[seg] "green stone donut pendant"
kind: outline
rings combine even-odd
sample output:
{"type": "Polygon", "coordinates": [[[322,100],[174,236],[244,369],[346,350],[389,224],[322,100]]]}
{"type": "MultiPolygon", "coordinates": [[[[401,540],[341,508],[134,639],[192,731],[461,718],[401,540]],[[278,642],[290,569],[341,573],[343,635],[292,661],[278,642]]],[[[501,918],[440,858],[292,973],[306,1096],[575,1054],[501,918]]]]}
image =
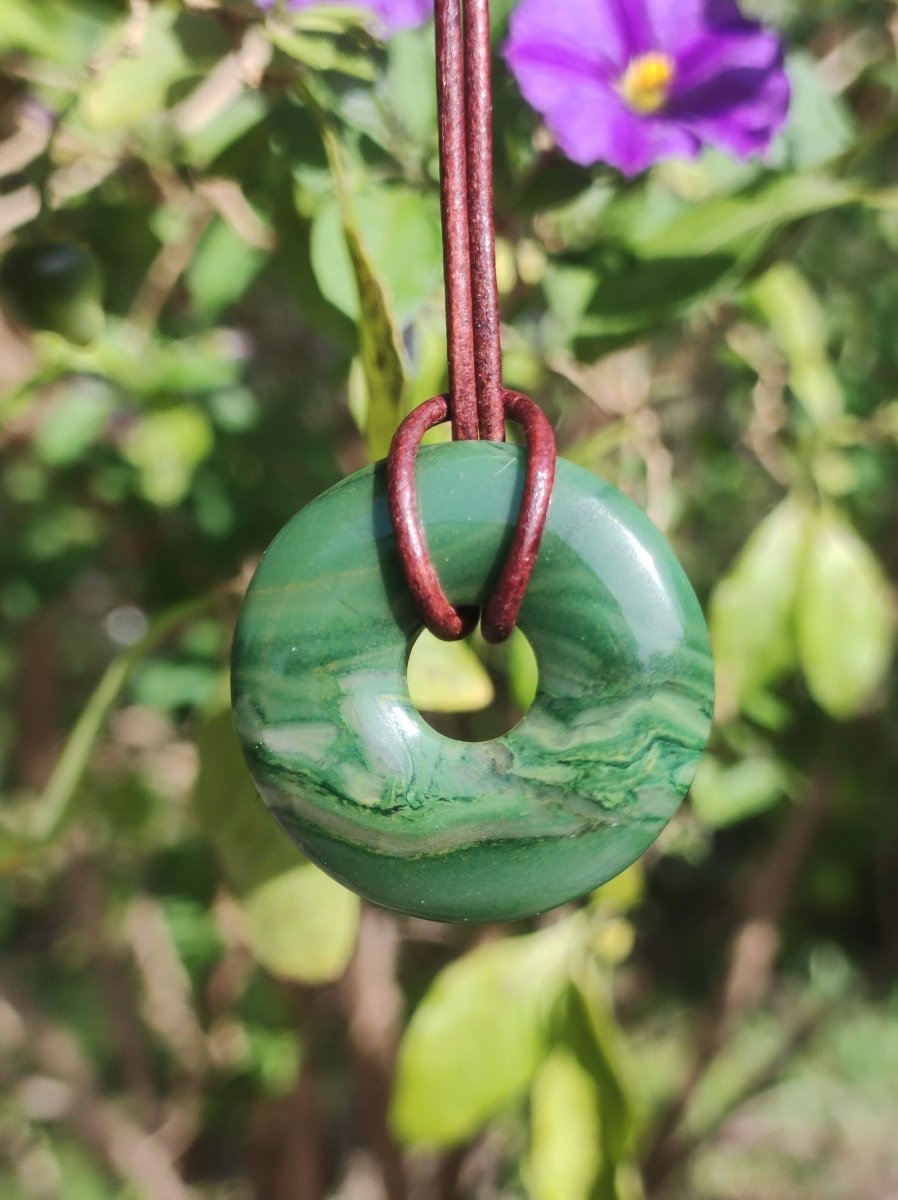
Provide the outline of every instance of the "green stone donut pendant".
{"type": "MultiPolygon", "coordinates": [[[[385,464],[356,473],[332,488],[293,517],[268,549],[250,587],[237,627],[233,659],[233,694],[238,729],[254,781],[279,822],[314,862],[350,888],[388,908],[444,921],[491,921],[526,917],[567,902],[615,876],[645,851],[672,817],[693,777],[710,727],[714,682],[707,632],[696,597],[667,543],[643,513],[618,491],[581,468],[560,460],[543,541],[519,620],[538,658],[539,684],[534,705],[512,732],[478,745],[447,739],[428,725],[411,704],[406,677],[408,655],[421,626],[398,557],[387,501],[385,464]]],[[[525,469],[525,452],[503,442],[464,441],[422,449],[417,468],[419,503],[430,551],[450,601],[481,606],[491,594],[514,532],[525,469]]]]}

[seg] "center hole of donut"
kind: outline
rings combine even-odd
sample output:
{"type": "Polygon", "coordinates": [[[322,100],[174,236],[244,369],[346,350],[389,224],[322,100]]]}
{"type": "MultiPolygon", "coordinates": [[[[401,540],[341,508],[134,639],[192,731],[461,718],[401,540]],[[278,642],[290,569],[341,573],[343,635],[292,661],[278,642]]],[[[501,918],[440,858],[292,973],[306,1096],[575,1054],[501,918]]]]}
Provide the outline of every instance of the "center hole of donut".
{"type": "Polygon", "coordinates": [[[407,671],[409,691],[413,703],[425,721],[443,735],[460,741],[483,742],[502,736],[517,725],[532,705],[536,692],[538,677],[537,661],[529,641],[519,628],[507,641],[497,646],[487,644],[478,630],[463,641],[453,643],[441,642],[425,629],[419,634],[410,652],[407,671]]]}

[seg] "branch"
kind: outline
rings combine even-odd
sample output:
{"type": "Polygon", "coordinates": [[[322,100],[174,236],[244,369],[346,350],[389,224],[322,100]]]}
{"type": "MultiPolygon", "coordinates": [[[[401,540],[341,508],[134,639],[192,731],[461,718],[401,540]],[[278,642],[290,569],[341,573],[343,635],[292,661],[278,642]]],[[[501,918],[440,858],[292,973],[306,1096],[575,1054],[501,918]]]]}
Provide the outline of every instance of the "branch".
{"type": "Polygon", "coordinates": [[[108,937],[104,919],[107,900],[96,860],[77,848],[66,872],[65,918],[85,939],[90,963],[97,973],[97,992],[105,1014],[106,1024],[112,1044],[121,1061],[126,1088],[134,1096],[142,1122],[154,1126],[161,1117],[161,1105],[153,1083],[150,1060],[139,1015],[137,998],[127,963],[108,937]]]}
{"type": "Polygon", "coordinates": [[[349,1047],[367,1143],[378,1163],[389,1200],[405,1200],[408,1188],[402,1152],[392,1136],[387,1119],[401,1020],[403,1000],[396,978],[399,938],[395,919],[384,912],[364,905],[362,912],[358,946],[355,956],[340,986],[341,998],[348,1022],[349,1047]]]}

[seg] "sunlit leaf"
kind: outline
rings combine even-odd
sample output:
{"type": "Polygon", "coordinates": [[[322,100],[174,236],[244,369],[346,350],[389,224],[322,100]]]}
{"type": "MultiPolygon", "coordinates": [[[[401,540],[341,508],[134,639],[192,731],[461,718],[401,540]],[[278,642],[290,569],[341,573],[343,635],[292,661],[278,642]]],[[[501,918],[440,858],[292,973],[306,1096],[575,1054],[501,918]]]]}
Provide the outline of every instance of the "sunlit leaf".
{"type": "Polygon", "coordinates": [[[595,1081],[576,1056],[566,1047],[561,1046],[549,1055],[537,1073],[530,1095],[531,1136],[526,1175],[528,1191],[533,1200],[591,1200],[601,1164],[601,1124],[599,1091],[595,1081]]]}
{"type": "Polygon", "coordinates": [[[212,426],[206,414],[195,408],[177,407],[148,414],[129,434],[124,445],[125,456],[140,472],[140,491],[152,503],[160,507],[171,507],[181,502],[188,493],[196,468],[211,452],[214,442],[212,426]]]}
{"type": "Polygon", "coordinates": [[[221,708],[204,719],[197,738],[200,767],[194,794],[194,805],[198,821],[216,853],[228,883],[239,896],[295,867],[300,859],[299,852],[268,811],[259,797],[245,764],[229,708],[221,708]]]}
{"type": "Polygon", "coordinates": [[[805,539],[813,518],[813,510],[799,497],[788,497],[762,521],[748,542],[730,573],[719,583],[711,598],[710,625],[717,674],[718,704],[722,716],[729,716],[749,694],[777,680],[796,659],[794,621],[805,539]]]}
{"type": "Polygon", "coordinates": [[[588,944],[599,960],[611,966],[617,966],[626,960],[632,952],[635,944],[636,930],[630,921],[622,917],[610,917],[597,922],[591,931],[588,944]]]}
{"type": "Polygon", "coordinates": [[[821,303],[797,268],[788,263],[780,263],[766,273],[752,288],[752,297],[767,320],[788,362],[790,386],[809,416],[816,424],[825,425],[837,419],[842,413],[844,405],[841,388],[827,352],[825,319],[821,303]]]}
{"type": "Polygon", "coordinates": [[[242,905],[247,920],[248,940],[257,960],[273,974],[311,984],[328,982],[342,975],[352,955],[357,935],[360,903],[358,897],[308,862],[302,862],[286,872],[278,875],[243,896],[242,905]]]}
{"type": "Polygon", "coordinates": [[[347,235],[338,199],[331,200],[321,207],[313,222],[311,248],[312,262],[321,290],[334,305],[354,319],[358,319],[362,311],[353,239],[362,244],[371,270],[376,276],[400,324],[407,324],[424,302],[436,293],[441,280],[442,258],[438,204],[435,198],[401,185],[380,186],[354,192],[352,199],[353,228],[347,235]]]}
{"type": "Polygon", "coordinates": [[[722,828],[763,812],[775,805],[789,789],[789,776],[783,764],[771,758],[749,757],[727,768],[709,754],[702,761],[691,789],[691,805],[701,821],[713,828],[722,828]]]}
{"type": "Polygon", "coordinates": [[[538,663],[532,647],[520,628],[516,628],[507,644],[508,650],[508,684],[511,697],[517,707],[523,712],[528,711],[534,701],[538,687],[539,675],[538,663]]]}
{"type": "Polygon", "coordinates": [[[408,685],[413,704],[421,711],[444,712],[473,712],[485,708],[494,698],[494,688],[485,668],[473,650],[464,642],[451,643],[439,640],[425,629],[415,643],[408,663],[408,685]]]}
{"type": "Polygon", "coordinates": [[[215,849],[226,879],[240,899],[246,921],[246,937],[257,959],[272,973],[311,984],[338,978],[343,973],[354,949],[359,917],[359,899],[305,860],[265,807],[246,769],[229,708],[222,708],[205,719],[198,738],[200,770],[193,798],[198,821],[215,849]]]}
{"type": "Polygon", "coordinates": [[[779,230],[801,218],[875,197],[858,185],[834,180],[826,175],[805,174],[772,177],[740,192],[689,203],[675,203],[671,197],[642,192],[624,196],[610,208],[603,233],[616,241],[610,255],[604,242],[591,260],[595,288],[577,324],[578,339],[608,339],[641,329],[650,329],[687,314],[718,292],[732,288],[746,277],[779,230]]]}
{"type": "Polygon", "coordinates": [[[549,1045],[551,1013],[562,986],[575,923],[568,922],[531,936],[510,938],[482,945],[449,966],[438,976],[413,1015],[401,1045],[391,1115],[393,1126],[401,1140],[414,1145],[447,1146],[459,1143],[523,1095],[549,1045]]]}
{"type": "Polygon", "coordinates": [[[191,73],[192,64],[178,35],[177,24],[180,9],[172,3],[161,3],[152,7],[138,44],[133,51],[114,57],[110,65],[81,93],[81,105],[84,118],[93,128],[106,131],[125,128],[165,108],[167,92],[173,83],[191,73]]]}
{"type": "Polygon", "coordinates": [[[195,307],[204,317],[216,317],[226,308],[242,296],[264,263],[265,254],[240,238],[226,222],[219,219],[210,228],[197,250],[185,275],[185,279],[195,307]]]}
{"type": "Polygon", "coordinates": [[[599,1140],[598,1171],[593,1196],[605,1200],[624,1200],[620,1183],[621,1169],[627,1167],[634,1148],[635,1116],[618,1044],[618,1035],[614,1017],[601,996],[598,981],[587,978],[572,981],[565,992],[557,1028],[557,1042],[567,1047],[596,1088],[599,1108],[599,1140]]]}
{"type": "Polygon", "coordinates": [[[102,0],[42,0],[38,3],[25,3],[21,0],[0,0],[0,52],[21,51],[46,60],[64,63],[78,62],[88,57],[103,34],[120,15],[115,8],[102,0]]]}
{"type": "Polygon", "coordinates": [[[635,863],[593,892],[591,900],[594,905],[603,911],[614,913],[624,913],[638,905],[645,895],[645,867],[640,859],[635,863]]]}
{"type": "Polygon", "coordinates": [[[804,173],[792,175],[774,176],[738,194],[690,204],[677,215],[656,229],[632,231],[631,244],[643,258],[667,258],[677,256],[695,256],[752,249],[758,250],[776,229],[807,216],[861,201],[866,197],[863,189],[855,183],[837,180],[823,173],[804,173]]]}
{"type": "Polygon", "coordinates": [[[132,697],[137,704],[166,711],[188,708],[201,708],[211,699],[218,682],[220,670],[213,662],[191,661],[180,662],[163,660],[146,663],[135,676],[131,691],[132,697]]]}
{"type": "Polygon", "coordinates": [[[149,396],[172,392],[206,393],[233,386],[239,374],[240,359],[246,345],[231,330],[217,329],[194,336],[176,339],[160,337],[145,338],[126,322],[108,321],[103,335],[90,347],[77,346],[53,334],[46,333],[35,336],[34,343],[39,355],[42,373],[50,379],[70,373],[81,373],[103,377],[119,385],[128,392],[149,396]],[[135,370],[135,362],[140,362],[140,371],[135,370]]]}
{"type": "Polygon", "coordinates": [[[51,466],[60,466],[77,461],[94,442],[105,427],[114,408],[114,397],[106,386],[94,380],[81,380],[58,396],[43,417],[35,437],[35,446],[40,460],[51,466]]]}
{"type": "Polygon", "coordinates": [[[792,91],[788,123],[783,133],[771,150],[769,161],[772,166],[782,169],[801,170],[819,166],[848,149],[855,135],[849,108],[844,99],[827,87],[821,67],[809,53],[798,51],[789,55],[787,66],[792,91]]]}
{"type": "MultiPolygon", "coordinates": [[[[365,434],[370,457],[375,460],[385,456],[399,420],[406,375],[405,356],[389,288],[382,279],[357,222],[355,206],[339,140],[330,122],[310,92],[304,90],[304,97],[318,120],[335,186],[337,211],[356,289],[358,321],[359,353],[367,396],[365,406],[365,434]]],[[[336,258],[330,265],[324,263],[324,275],[338,263],[336,258]]],[[[325,289],[320,267],[316,272],[320,286],[325,289]]]]}
{"type": "Polygon", "coordinates": [[[272,43],[285,54],[313,71],[335,71],[354,78],[371,81],[376,76],[376,67],[371,55],[325,34],[290,27],[277,23],[272,23],[269,32],[272,43]]]}
{"type": "Polygon", "coordinates": [[[436,78],[432,28],[425,28],[402,30],[390,38],[387,47],[387,72],[385,95],[393,113],[405,132],[413,138],[416,146],[435,150],[437,138],[436,78]]]}
{"type": "Polygon", "coordinates": [[[857,714],[870,704],[889,670],[895,647],[895,608],[891,588],[874,553],[847,522],[831,509],[823,509],[813,522],[808,539],[798,602],[797,627],[800,662],[809,688],[815,699],[833,716],[843,718],[857,714]]]}

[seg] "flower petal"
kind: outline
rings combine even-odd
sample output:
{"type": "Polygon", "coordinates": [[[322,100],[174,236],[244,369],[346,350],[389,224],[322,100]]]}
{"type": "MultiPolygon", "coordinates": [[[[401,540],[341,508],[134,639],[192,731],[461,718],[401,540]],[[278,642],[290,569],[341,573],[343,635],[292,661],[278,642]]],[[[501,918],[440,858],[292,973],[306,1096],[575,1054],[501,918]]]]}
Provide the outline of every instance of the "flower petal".
{"type": "Polygon", "coordinates": [[[546,123],[564,154],[575,162],[586,165],[602,162],[612,165],[629,177],[641,173],[661,157],[695,157],[700,147],[698,137],[680,125],[641,116],[628,107],[614,88],[600,81],[585,82],[581,81],[556,94],[551,105],[543,108],[546,123]]]}
{"type": "Polygon", "coordinates": [[[760,28],[757,24],[743,16],[734,0],[677,0],[673,3],[669,0],[642,0],[646,7],[651,28],[659,48],[677,56],[681,47],[690,43],[700,36],[707,34],[721,35],[750,32],[760,28]]]}
{"type": "Polygon", "coordinates": [[[391,31],[415,27],[426,23],[431,17],[433,10],[433,0],[371,0],[371,8],[381,19],[384,25],[391,31]]]}
{"type": "Polygon", "coordinates": [[[707,143],[742,158],[765,151],[784,125],[788,114],[790,98],[790,87],[785,73],[779,72],[767,75],[760,87],[754,78],[739,79],[735,71],[716,107],[713,101],[718,87],[710,82],[704,89],[702,110],[680,116],[681,123],[707,143]],[[733,97],[741,87],[743,95],[736,107],[732,106],[733,97]]]}
{"type": "Polygon", "coordinates": [[[527,71],[531,62],[541,59],[557,63],[561,87],[568,86],[572,76],[615,78],[622,73],[631,57],[643,49],[649,33],[641,0],[568,0],[558,4],[541,0],[521,0],[511,15],[505,55],[520,83],[519,70],[527,71]]]}
{"type": "Polygon", "coordinates": [[[522,0],[511,19],[506,57],[525,98],[542,114],[564,152],[583,165],[605,160],[630,175],[667,156],[694,156],[704,141],[743,157],[764,149],[783,125],[788,110],[789,86],[782,64],[782,49],[777,37],[742,16],[734,0],[567,0],[558,4],[545,0],[522,0]],[[673,58],[676,67],[672,93],[658,112],[634,112],[619,92],[619,83],[635,60],[656,53],[673,58]]]}
{"type": "Polygon", "coordinates": [[[773,35],[757,30],[749,34],[725,36],[709,35],[694,42],[679,58],[676,87],[665,114],[668,120],[680,122],[713,145],[743,157],[764,149],[783,126],[788,112],[791,89],[783,67],[781,45],[773,35]]]}
{"type": "Polygon", "coordinates": [[[677,71],[675,91],[677,95],[687,93],[707,81],[721,77],[729,70],[754,70],[759,72],[782,71],[782,48],[778,37],[757,27],[748,31],[738,33],[704,32],[681,46],[676,55],[677,71]]]}

